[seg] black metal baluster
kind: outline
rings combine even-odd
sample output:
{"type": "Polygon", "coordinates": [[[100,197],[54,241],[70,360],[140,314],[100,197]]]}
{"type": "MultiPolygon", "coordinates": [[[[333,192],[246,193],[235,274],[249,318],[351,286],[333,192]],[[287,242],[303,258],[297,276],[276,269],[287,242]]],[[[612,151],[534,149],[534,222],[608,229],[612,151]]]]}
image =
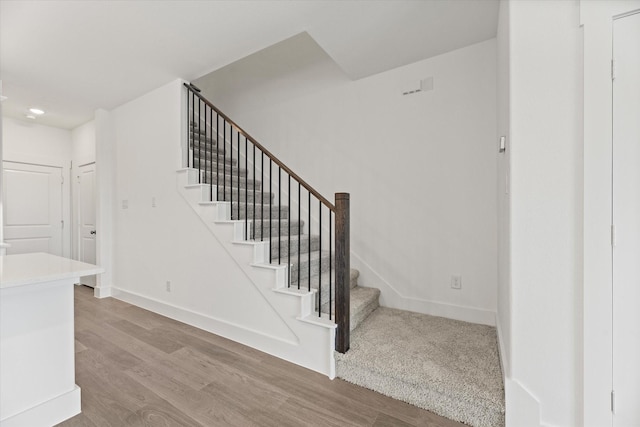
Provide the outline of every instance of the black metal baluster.
{"type": "MultiPolygon", "coordinates": [[[[261,174],[261,195],[262,193],[261,202],[261,216],[260,218],[261,222],[264,221],[264,184],[264,153],[261,149],[261,166],[260,170],[261,174]]],[[[261,241],[263,241],[263,235],[262,230],[260,234],[261,241]]],[[[255,229],[255,217],[254,219],[254,231],[255,229]]],[[[255,188],[254,191],[255,193],[255,188]]]]}
{"type": "Polygon", "coordinates": [[[321,317],[321,307],[322,301],[321,297],[322,293],[321,283],[322,267],[322,204],[320,200],[318,200],[319,206],[319,253],[318,262],[319,266],[318,277],[318,307],[319,317],[321,317]]]}
{"type": "Polygon", "coordinates": [[[226,193],[226,139],[226,119],[223,118],[223,200],[225,201],[227,200],[226,193]]]}
{"type": "Polygon", "coordinates": [[[213,109],[210,109],[210,115],[211,137],[211,176],[210,197],[210,201],[213,201],[213,187],[216,183],[213,178],[214,160],[214,150],[216,150],[216,143],[217,139],[214,135],[213,114],[213,109]]]}
{"type": "Polygon", "coordinates": [[[329,208],[329,319],[332,320],[332,264],[333,266],[332,257],[332,249],[333,245],[332,238],[332,212],[329,208]]]}
{"type": "MultiPolygon", "coordinates": [[[[253,209],[252,211],[253,221],[255,224],[256,202],[255,192],[256,188],[256,174],[255,155],[255,151],[256,149],[255,144],[252,143],[253,151],[253,175],[252,173],[253,179],[253,209]]],[[[254,228],[252,237],[255,242],[255,228],[254,228]]]]}
{"type": "Polygon", "coordinates": [[[234,167],[233,158],[233,128],[234,127],[230,126],[230,194],[231,212],[232,220],[233,218],[233,211],[232,206],[234,198],[233,177],[233,165],[234,167]]]}
{"type": "MultiPolygon", "coordinates": [[[[308,225],[309,235],[308,239],[309,243],[309,249],[311,246],[311,193],[308,189],[308,225]]],[[[308,253],[308,290],[310,293],[311,287],[311,250],[309,250],[308,253]]]]}
{"type": "MultiPolygon", "coordinates": [[[[238,156],[237,166],[238,190],[238,220],[240,220],[240,205],[241,197],[240,199],[241,181],[240,177],[241,161],[241,152],[240,139],[240,135],[239,130],[237,134],[238,156]]],[[[245,154],[245,159],[246,157],[246,152],[245,154]]]]}
{"type": "Polygon", "coordinates": [[[291,175],[288,175],[288,233],[287,238],[288,236],[287,250],[289,275],[288,286],[289,288],[291,285],[291,247],[290,249],[291,241],[291,217],[290,213],[291,207],[291,175]]]}
{"type": "Polygon", "coordinates": [[[195,168],[195,147],[194,134],[193,130],[195,126],[195,92],[191,91],[192,98],[191,107],[191,114],[192,112],[191,122],[189,125],[189,147],[191,154],[191,162],[190,167],[195,168]]]}
{"type": "MultiPolygon", "coordinates": [[[[272,202],[273,200],[271,196],[272,194],[272,161],[270,158],[269,163],[269,259],[270,265],[272,262],[272,257],[271,253],[272,243],[272,231],[271,227],[272,219],[272,202]]],[[[263,221],[261,221],[261,232],[264,233],[263,221]]],[[[264,193],[263,191],[262,199],[264,199],[264,193]]]]}
{"type": "Polygon", "coordinates": [[[191,123],[193,123],[193,118],[194,114],[192,105],[194,96],[190,88],[187,87],[188,92],[187,93],[188,123],[187,130],[187,140],[188,144],[187,149],[187,168],[190,168],[192,164],[191,135],[191,123]]]}
{"type": "Polygon", "coordinates": [[[245,240],[249,240],[250,238],[248,227],[248,174],[247,170],[248,162],[247,164],[248,158],[248,142],[246,136],[244,137],[245,141],[245,230],[246,236],[245,240]]]}
{"type": "MultiPolygon", "coordinates": [[[[202,175],[202,169],[201,165],[202,161],[201,156],[201,134],[200,130],[201,116],[201,108],[202,102],[199,98],[198,107],[198,121],[197,123],[198,141],[198,183],[201,183],[202,175]]],[[[195,128],[194,131],[195,133],[195,128]]]]}
{"type": "Polygon", "coordinates": [[[297,282],[298,290],[300,289],[301,275],[300,267],[301,255],[301,230],[302,226],[301,215],[301,185],[298,181],[298,213],[297,217],[299,222],[298,231],[298,275],[297,282]]]}
{"type": "Polygon", "coordinates": [[[281,217],[280,213],[282,208],[281,203],[281,166],[279,166],[278,173],[278,229],[278,264],[281,264],[281,217]]]}
{"type": "Polygon", "coordinates": [[[210,145],[208,138],[210,134],[209,130],[211,123],[207,123],[208,114],[211,110],[205,103],[205,115],[204,113],[205,119],[205,183],[208,183],[210,188],[210,194],[212,190],[211,191],[212,174],[208,172],[212,165],[209,161],[213,153],[209,154],[209,150],[207,149],[210,145]]]}
{"type": "Polygon", "coordinates": [[[219,115],[220,114],[216,113],[216,200],[219,201],[220,199],[220,194],[219,187],[220,189],[219,180],[219,143],[220,139],[219,124],[219,115]]]}

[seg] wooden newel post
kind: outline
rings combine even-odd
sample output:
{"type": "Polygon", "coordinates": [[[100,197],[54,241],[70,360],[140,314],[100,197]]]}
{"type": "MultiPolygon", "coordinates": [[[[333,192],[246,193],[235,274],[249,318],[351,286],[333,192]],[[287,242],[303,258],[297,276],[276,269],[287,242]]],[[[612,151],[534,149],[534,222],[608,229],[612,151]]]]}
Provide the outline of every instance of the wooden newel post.
{"type": "Polygon", "coordinates": [[[350,345],[350,197],[349,193],[335,193],[335,200],[336,211],[335,216],[335,225],[336,231],[335,240],[336,296],[335,309],[337,326],[336,343],[336,351],[344,353],[349,349],[350,345]]]}

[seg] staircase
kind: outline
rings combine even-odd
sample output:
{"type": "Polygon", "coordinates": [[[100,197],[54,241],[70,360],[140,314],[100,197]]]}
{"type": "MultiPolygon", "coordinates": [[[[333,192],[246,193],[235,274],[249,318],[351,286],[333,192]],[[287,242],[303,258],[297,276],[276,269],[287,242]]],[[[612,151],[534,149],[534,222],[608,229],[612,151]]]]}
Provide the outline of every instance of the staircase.
{"type": "MultiPolygon", "coordinates": [[[[201,194],[205,196],[198,202],[201,207],[215,207],[224,206],[223,211],[218,211],[216,217],[210,218],[215,222],[234,221],[242,225],[246,221],[245,241],[270,241],[268,250],[270,259],[270,265],[290,265],[288,288],[314,290],[317,294],[321,288],[329,289],[330,279],[336,273],[330,269],[333,262],[329,250],[321,250],[321,237],[317,234],[310,234],[304,220],[290,218],[291,213],[288,205],[274,204],[276,194],[264,188],[261,179],[249,177],[249,171],[239,165],[237,153],[233,158],[232,144],[228,143],[226,149],[219,144],[213,132],[190,122],[189,143],[192,156],[191,182],[186,182],[186,187],[207,191],[207,187],[213,186],[215,194],[201,194]],[[219,202],[219,200],[235,200],[231,202],[219,202]]],[[[358,287],[358,270],[350,269],[350,331],[354,330],[378,305],[380,290],[373,288],[358,287]]],[[[314,307],[317,311],[320,306],[320,314],[329,317],[329,313],[335,313],[335,302],[330,301],[331,293],[324,292],[319,295],[314,307]]]]}
{"type": "Polygon", "coordinates": [[[183,150],[189,167],[179,170],[178,186],[184,197],[230,254],[301,341],[290,345],[280,345],[269,352],[283,358],[326,374],[331,378],[335,376],[476,427],[499,427],[504,425],[504,401],[494,328],[379,307],[380,290],[358,286],[359,271],[339,265],[339,260],[346,258],[348,267],[348,220],[346,248],[340,246],[337,234],[342,219],[337,208],[321,196],[281,163],[274,164],[270,153],[205,100],[205,107],[194,87],[187,85],[191,99],[187,147],[183,150]],[[350,331],[354,332],[349,352],[350,331]]]}

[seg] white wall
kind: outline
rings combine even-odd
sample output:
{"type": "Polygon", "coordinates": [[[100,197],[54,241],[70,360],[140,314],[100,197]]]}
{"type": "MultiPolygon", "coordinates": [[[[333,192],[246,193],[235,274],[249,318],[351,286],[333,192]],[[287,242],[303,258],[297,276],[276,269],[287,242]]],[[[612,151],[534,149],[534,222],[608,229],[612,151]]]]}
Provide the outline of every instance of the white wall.
{"type": "MultiPolygon", "coordinates": [[[[114,221],[113,242],[113,293],[142,305],[169,308],[164,314],[189,313],[214,320],[221,328],[215,332],[243,341],[223,331],[245,331],[271,339],[295,341],[295,337],[282,320],[270,307],[260,293],[179,193],[177,189],[177,171],[181,166],[181,107],[184,88],[181,81],[175,81],[109,112],[103,112],[99,132],[106,138],[112,138],[110,151],[114,156],[111,174],[115,184],[111,207],[114,221]],[[171,281],[171,292],[167,291],[167,281],[171,281]],[[123,208],[123,201],[128,202],[128,209],[123,208]],[[152,208],[153,197],[157,206],[152,208]]],[[[98,166],[104,170],[100,150],[98,152],[98,166]]],[[[98,140],[99,150],[103,141],[98,140]]]]}
{"type": "Polygon", "coordinates": [[[381,288],[381,304],[488,324],[495,323],[497,276],[496,143],[496,41],[491,40],[357,81],[348,80],[326,54],[309,54],[317,45],[296,39],[274,46],[195,81],[209,99],[319,191],[332,199],[335,192],[351,192],[351,231],[352,265],[361,271],[361,285],[381,288]],[[402,90],[419,87],[419,80],[433,75],[435,90],[402,97],[402,90]],[[450,289],[450,279],[453,274],[462,274],[463,290],[450,289]],[[304,61],[291,57],[303,54],[304,61]]]}
{"type": "MultiPolygon", "coordinates": [[[[511,362],[510,371],[513,380],[539,401],[540,419],[511,425],[539,425],[575,426],[581,424],[582,400],[582,325],[581,321],[582,283],[582,197],[583,191],[582,136],[582,37],[579,25],[579,1],[550,2],[530,1],[512,1],[509,5],[509,18],[511,173],[511,362]]],[[[518,408],[510,407],[507,389],[507,417],[518,417],[518,408]]]]}
{"type": "Polygon", "coordinates": [[[71,132],[71,154],[74,167],[83,165],[95,162],[96,136],[95,122],[93,120],[75,128],[71,132]]]}
{"type": "Polygon", "coordinates": [[[64,164],[68,169],[71,158],[71,132],[64,129],[41,125],[35,122],[20,121],[12,118],[3,117],[3,143],[4,161],[23,161],[45,165],[59,166],[64,164]]]}
{"type": "MultiPolygon", "coordinates": [[[[66,183],[70,181],[71,149],[71,134],[70,130],[41,125],[36,122],[17,120],[13,118],[3,117],[3,160],[17,162],[60,167],[66,183]]],[[[63,230],[63,256],[71,256],[71,246],[70,185],[64,185],[62,193],[63,219],[68,226],[63,230]]]]}
{"type": "Polygon", "coordinates": [[[497,325],[501,350],[501,360],[505,377],[510,375],[511,345],[511,293],[510,270],[510,248],[509,244],[510,232],[510,201],[509,197],[510,183],[510,173],[511,137],[509,129],[510,121],[509,111],[510,107],[509,98],[510,67],[509,34],[510,29],[509,20],[509,1],[504,1],[500,3],[497,37],[497,135],[506,137],[506,151],[498,155],[497,190],[498,222],[498,278],[497,325]]]}

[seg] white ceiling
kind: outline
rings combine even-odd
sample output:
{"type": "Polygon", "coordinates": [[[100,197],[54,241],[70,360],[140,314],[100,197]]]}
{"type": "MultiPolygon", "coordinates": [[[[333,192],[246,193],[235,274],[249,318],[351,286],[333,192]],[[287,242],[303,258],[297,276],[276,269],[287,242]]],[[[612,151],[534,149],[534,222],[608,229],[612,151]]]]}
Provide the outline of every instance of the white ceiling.
{"type": "Polygon", "coordinates": [[[177,78],[192,80],[297,34],[306,31],[352,79],[358,79],[495,37],[499,0],[375,0],[221,1],[114,1],[0,0],[0,75],[7,100],[2,103],[3,115],[24,119],[27,108],[34,105],[48,112],[36,120],[40,123],[70,129],[92,119],[95,110],[101,108],[109,110],[177,78]]]}

